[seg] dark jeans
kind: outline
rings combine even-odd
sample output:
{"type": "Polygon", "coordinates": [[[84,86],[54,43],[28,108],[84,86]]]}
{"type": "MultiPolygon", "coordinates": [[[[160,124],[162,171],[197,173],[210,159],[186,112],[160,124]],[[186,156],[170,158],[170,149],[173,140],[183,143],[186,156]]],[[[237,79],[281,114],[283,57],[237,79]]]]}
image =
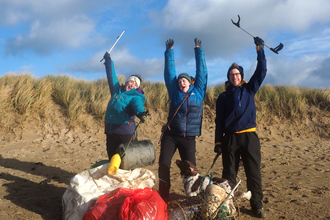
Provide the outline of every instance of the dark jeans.
{"type": "Polygon", "coordinates": [[[173,156],[177,149],[178,149],[182,161],[183,160],[188,160],[196,166],[196,147],[195,136],[189,137],[177,136],[171,135],[165,132],[165,133],[161,141],[161,146],[159,160],[159,167],[158,171],[159,181],[159,192],[162,198],[164,199],[168,198],[171,184],[170,183],[170,171],[171,161],[173,156]]]}
{"type": "Polygon", "coordinates": [[[263,196],[261,176],[261,159],[260,144],[258,136],[255,132],[246,132],[248,133],[233,134],[229,134],[225,135],[222,151],[223,172],[222,177],[236,184],[236,179],[239,166],[240,158],[242,158],[245,172],[247,179],[247,189],[252,192],[252,196],[250,200],[250,204],[252,209],[261,209],[263,196]]]}
{"type": "Polygon", "coordinates": [[[122,135],[110,134],[106,134],[106,139],[107,153],[110,161],[112,157],[112,156],[117,153],[117,150],[120,145],[120,144],[124,143],[128,143],[130,140],[132,136],[133,135],[122,135]]]}

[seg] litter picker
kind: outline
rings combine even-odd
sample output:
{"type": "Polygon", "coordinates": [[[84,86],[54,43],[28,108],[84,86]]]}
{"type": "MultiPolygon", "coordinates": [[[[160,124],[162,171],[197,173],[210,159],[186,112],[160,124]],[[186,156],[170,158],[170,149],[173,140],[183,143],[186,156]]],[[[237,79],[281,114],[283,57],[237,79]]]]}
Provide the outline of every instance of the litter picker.
{"type": "Polygon", "coordinates": [[[210,172],[214,165],[216,161],[220,155],[219,152],[215,157],[211,166],[207,174],[208,176],[210,173],[210,172]]]}
{"type": "MultiPolygon", "coordinates": [[[[248,32],[247,31],[240,27],[240,17],[238,14],[238,21],[236,22],[233,21],[233,19],[231,19],[232,23],[239,28],[249,35],[254,38],[255,37],[248,32]]],[[[277,47],[273,48],[268,47],[265,43],[264,46],[265,46],[275,53],[278,54],[278,53],[284,46],[281,42],[277,47]]]]}
{"type": "MultiPolygon", "coordinates": [[[[116,44],[124,33],[125,31],[125,30],[120,34],[121,35],[117,37],[117,39],[113,45],[108,52],[110,55],[110,53],[116,44]]],[[[103,58],[99,61],[101,62],[105,59],[103,58]]]]}

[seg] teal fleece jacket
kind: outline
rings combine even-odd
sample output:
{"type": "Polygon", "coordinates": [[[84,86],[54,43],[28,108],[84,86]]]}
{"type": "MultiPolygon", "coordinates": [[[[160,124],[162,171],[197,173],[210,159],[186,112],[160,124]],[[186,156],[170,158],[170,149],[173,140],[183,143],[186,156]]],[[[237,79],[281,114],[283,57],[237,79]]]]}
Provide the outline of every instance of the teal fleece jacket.
{"type": "Polygon", "coordinates": [[[111,98],[108,104],[105,116],[105,133],[108,134],[133,135],[136,125],[134,120],[135,116],[145,112],[143,106],[145,102],[145,96],[134,89],[127,91],[123,91],[124,85],[120,85],[114,69],[113,61],[109,58],[105,60],[105,65],[107,76],[109,86],[111,94],[111,98]]]}

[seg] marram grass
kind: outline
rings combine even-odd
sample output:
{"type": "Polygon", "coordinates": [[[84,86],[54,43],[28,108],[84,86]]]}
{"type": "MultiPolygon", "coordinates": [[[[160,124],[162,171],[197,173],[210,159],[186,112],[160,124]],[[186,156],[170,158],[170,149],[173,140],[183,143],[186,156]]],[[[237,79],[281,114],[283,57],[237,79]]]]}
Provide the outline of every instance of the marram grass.
{"type": "MultiPolygon", "coordinates": [[[[46,119],[54,116],[55,109],[61,109],[61,113],[74,125],[78,124],[87,114],[97,120],[103,121],[108,102],[111,97],[109,90],[107,79],[103,78],[98,80],[89,81],[73,78],[66,75],[50,75],[40,78],[36,78],[29,74],[7,74],[0,77],[0,127],[6,127],[7,118],[11,113],[22,118],[19,121],[25,120],[30,117],[38,117],[41,119],[46,119]]],[[[274,118],[282,120],[299,120],[313,116],[315,109],[330,113],[330,89],[324,89],[298,88],[291,86],[279,86],[265,85],[260,88],[255,97],[257,112],[257,121],[271,122],[274,118]]],[[[163,82],[151,82],[147,81],[142,83],[141,88],[144,90],[146,99],[145,108],[151,111],[167,111],[170,101],[168,97],[166,86],[163,82]]],[[[222,85],[207,88],[204,103],[205,109],[204,113],[209,115],[210,118],[215,118],[215,106],[217,98],[226,88],[222,85]]],[[[124,77],[120,76],[119,81],[124,84],[124,77]]]]}

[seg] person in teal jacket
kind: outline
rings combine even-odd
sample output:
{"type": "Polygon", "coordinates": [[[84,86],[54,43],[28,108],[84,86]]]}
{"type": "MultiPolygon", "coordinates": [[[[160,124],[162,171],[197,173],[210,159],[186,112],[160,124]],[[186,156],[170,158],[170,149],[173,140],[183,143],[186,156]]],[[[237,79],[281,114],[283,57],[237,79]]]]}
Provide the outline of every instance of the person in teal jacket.
{"type": "Polygon", "coordinates": [[[136,126],[135,119],[134,121],[135,115],[143,122],[145,121],[147,114],[143,107],[145,100],[144,91],[140,88],[141,78],[135,75],[132,75],[128,77],[124,85],[121,86],[116,75],[113,62],[108,52],[106,52],[104,56],[106,73],[111,95],[111,98],[108,104],[105,116],[105,128],[107,151],[108,156],[110,161],[113,155],[117,153],[117,149],[120,144],[129,142],[134,133],[136,126]]]}
{"type": "Polygon", "coordinates": [[[181,73],[177,78],[175,69],[174,52],[173,50],[174,42],[171,38],[166,42],[165,61],[164,77],[170,100],[171,101],[169,111],[168,122],[161,140],[161,147],[159,159],[159,167],[158,171],[159,177],[159,193],[164,200],[168,200],[170,187],[170,167],[172,158],[177,148],[182,160],[188,160],[196,165],[196,147],[195,136],[201,136],[201,129],[203,113],[203,102],[205,95],[207,84],[207,76],[208,74],[203,50],[201,46],[201,41],[196,38],[195,43],[196,74],[195,78],[186,73],[181,73]],[[185,100],[184,100],[187,96],[189,97],[185,100]]]}
{"type": "Polygon", "coordinates": [[[222,154],[222,160],[223,168],[222,177],[235,184],[240,161],[242,159],[247,181],[247,188],[252,194],[250,204],[255,215],[260,218],[265,218],[267,214],[262,210],[263,206],[262,202],[263,196],[261,174],[261,156],[259,139],[256,133],[256,110],[254,97],[266,76],[267,69],[264,48],[264,41],[258,37],[254,37],[254,41],[257,47],[257,67],[249,82],[244,81],[244,71],[242,67],[235,63],[230,66],[227,73],[226,91],[220,94],[216,103],[216,117],[215,122],[216,126],[215,135],[215,144],[214,151],[218,154],[222,154]]]}

